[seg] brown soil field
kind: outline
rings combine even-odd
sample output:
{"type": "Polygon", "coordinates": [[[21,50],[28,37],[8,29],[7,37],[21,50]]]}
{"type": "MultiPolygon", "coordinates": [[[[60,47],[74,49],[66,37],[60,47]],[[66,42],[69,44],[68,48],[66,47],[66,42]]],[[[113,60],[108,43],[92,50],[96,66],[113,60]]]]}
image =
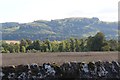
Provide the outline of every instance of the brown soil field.
{"type": "Polygon", "coordinates": [[[4,66],[13,65],[28,64],[34,63],[41,64],[46,63],[50,63],[54,62],[58,64],[62,64],[63,62],[74,61],[80,62],[82,61],[86,62],[93,61],[97,61],[99,60],[104,61],[108,61],[117,60],[117,62],[119,58],[118,57],[118,52],[58,52],[54,53],[17,53],[9,54],[11,53],[7,54],[1,54],[1,58],[0,56],[1,61],[2,61],[0,65],[4,66]]]}

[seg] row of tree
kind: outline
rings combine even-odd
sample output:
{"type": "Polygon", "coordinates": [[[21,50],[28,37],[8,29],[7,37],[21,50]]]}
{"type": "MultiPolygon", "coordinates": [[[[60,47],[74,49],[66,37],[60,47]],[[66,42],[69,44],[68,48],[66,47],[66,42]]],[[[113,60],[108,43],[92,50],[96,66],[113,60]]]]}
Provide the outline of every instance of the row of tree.
{"type": "Polygon", "coordinates": [[[118,41],[114,40],[106,40],[104,34],[100,32],[99,32],[94,36],[90,36],[87,38],[81,39],[71,38],[66,40],[58,41],[50,41],[47,39],[43,41],[37,40],[32,41],[28,39],[24,40],[26,39],[23,39],[19,42],[21,43],[11,43],[9,44],[5,42],[2,42],[2,53],[18,53],[22,52],[23,53],[38,52],[77,52],[92,51],[116,51],[120,50],[120,45],[118,45],[118,41]]]}

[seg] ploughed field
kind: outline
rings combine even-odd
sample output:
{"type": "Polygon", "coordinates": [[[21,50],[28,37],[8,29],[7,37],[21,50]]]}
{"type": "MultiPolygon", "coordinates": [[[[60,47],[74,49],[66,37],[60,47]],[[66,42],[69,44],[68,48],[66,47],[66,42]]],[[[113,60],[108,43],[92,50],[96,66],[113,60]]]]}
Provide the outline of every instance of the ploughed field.
{"type": "Polygon", "coordinates": [[[61,52],[51,53],[47,52],[49,53],[45,52],[47,53],[17,53],[9,54],[11,53],[7,54],[0,54],[0,57],[2,62],[0,62],[0,65],[4,66],[13,65],[28,64],[36,63],[40,65],[42,65],[44,63],[53,63],[53,62],[59,65],[60,65],[65,62],[69,62],[74,61],[81,62],[85,61],[83,62],[97,61],[101,60],[102,61],[111,61],[115,60],[118,61],[119,57],[118,52],[61,52]]]}

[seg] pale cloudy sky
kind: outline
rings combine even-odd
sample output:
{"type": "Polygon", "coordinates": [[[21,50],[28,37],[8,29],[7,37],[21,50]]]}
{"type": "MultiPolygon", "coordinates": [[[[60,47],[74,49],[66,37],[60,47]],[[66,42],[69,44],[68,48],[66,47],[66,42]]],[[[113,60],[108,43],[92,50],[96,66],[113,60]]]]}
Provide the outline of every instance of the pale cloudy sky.
{"type": "Polygon", "coordinates": [[[31,22],[35,20],[45,20],[58,19],[72,17],[90,17],[88,18],[94,17],[98,17],[100,20],[105,21],[117,21],[118,19],[118,1],[120,0],[0,0],[0,23],[3,22],[22,22],[20,23],[27,22],[31,22]]]}

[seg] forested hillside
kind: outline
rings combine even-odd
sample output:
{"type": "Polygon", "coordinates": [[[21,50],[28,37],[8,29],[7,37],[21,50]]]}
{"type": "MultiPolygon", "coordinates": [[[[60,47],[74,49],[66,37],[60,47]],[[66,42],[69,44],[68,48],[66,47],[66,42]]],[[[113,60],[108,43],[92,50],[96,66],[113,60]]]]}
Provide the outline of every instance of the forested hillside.
{"type": "Polygon", "coordinates": [[[45,40],[47,37],[50,40],[63,40],[72,37],[77,38],[81,38],[95,35],[98,32],[103,32],[105,35],[107,39],[115,39],[117,38],[118,30],[117,22],[105,22],[101,21],[97,18],[93,17],[94,18],[82,18],[76,17],[78,18],[72,18],[58,19],[49,21],[41,20],[33,21],[35,22],[24,23],[10,22],[2,23],[2,29],[0,29],[1,32],[2,30],[2,39],[5,40],[20,40],[24,38],[25,39],[37,40],[35,39],[45,40]]]}

